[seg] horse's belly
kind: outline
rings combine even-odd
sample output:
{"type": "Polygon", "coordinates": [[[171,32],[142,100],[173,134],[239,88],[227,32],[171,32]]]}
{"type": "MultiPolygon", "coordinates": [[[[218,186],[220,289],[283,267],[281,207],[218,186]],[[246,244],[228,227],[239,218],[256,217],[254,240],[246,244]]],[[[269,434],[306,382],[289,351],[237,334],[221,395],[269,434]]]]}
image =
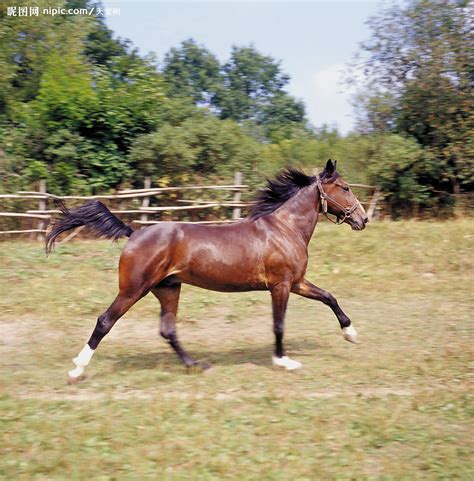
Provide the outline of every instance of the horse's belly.
{"type": "Polygon", "coordinates": [[[215,282],[214,280],[200,279],[193,278],[192,280],[183,280],[184,283],[192,285],[204,289],[222,292],[244,292],[260,290],[267,290],[267,286],[262,283],[252,283],[244,284],[246,283],[220,282],[215,282]]]}
{"type": "Polygon", "coordinates": [[[235,265],[221,265],[214,263],[208,263],[204,265],[200,264],[192,265],[175,276],[182,282],[206,289],[225,292],[240,292],[256,290],[266,290],[267,286],[264,274],[255,264],[253,266],[235,265]]]}

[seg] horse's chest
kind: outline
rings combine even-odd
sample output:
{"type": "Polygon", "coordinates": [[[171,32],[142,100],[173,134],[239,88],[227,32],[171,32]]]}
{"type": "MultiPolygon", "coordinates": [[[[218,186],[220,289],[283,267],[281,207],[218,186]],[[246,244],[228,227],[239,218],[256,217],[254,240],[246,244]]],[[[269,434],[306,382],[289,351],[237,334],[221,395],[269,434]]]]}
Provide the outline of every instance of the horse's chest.
{"type": "Polygon", "coordinates": [[[304,276],[307,267],[308,259],[307,249],[299,246],[293,246],[290,248],[283,246],[280,247],[269,252],[265,264],[267,282],[272,283],[278,283],[280,279],[287,279],[296,280],[304,276]]]}

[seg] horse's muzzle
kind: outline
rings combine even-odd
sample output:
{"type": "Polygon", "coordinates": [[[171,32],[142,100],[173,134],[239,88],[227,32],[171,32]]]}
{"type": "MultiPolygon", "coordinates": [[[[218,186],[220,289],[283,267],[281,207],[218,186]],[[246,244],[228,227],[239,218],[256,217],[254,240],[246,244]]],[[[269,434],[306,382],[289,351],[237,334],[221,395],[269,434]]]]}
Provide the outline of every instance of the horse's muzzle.
{"type": "Polygon", "coordinates": [[[358,230],[356,231],[364,230],[368,221],[369,221],[367,216],[362,216],[364,217],[357,216],[356,220],[351,216],[348,220],[349,225],[351,226],[352,230],[358,230]]]}

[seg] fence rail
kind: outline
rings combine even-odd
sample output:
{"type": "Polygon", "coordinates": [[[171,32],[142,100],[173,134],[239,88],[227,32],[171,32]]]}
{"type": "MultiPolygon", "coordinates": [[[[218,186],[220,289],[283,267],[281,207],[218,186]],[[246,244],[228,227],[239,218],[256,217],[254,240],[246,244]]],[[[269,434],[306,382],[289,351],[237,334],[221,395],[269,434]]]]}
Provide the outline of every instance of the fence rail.
{"type": "MultiPolygon", "coordinates": [[[[11,199],[30,201],[38,201],[38,209],[28,209],[23,212],[0,212],[0,217],[8,217],[20,220],[32,220],[30,224],[23,229],[17,228],[0,231],[0,235],[21,234],[31,234],[38,239],[44,239],[44,235],[47,231],[47,222],[53,215],[62,212],[56,208],[48,208],[48,202],[56,200],[76,200],[80,201],[95,200],[110,200],[121,201],[119,207],[110,209],[112,213],[122,215],[134,215],[139,214],[139,218],[129,221],[139,225],[152,225],[163,221],[159,219],[149,219],[149,216],[166,213],[171,214],[184,213],[203,212],[221,209],[232,209],[232,213],[230,218],[187,220],[179,220],[182,222],[200,224],[216,224],[231,223],[241,219],[242,209],[251,207],[254,203],[242,201],[242,192],[249,187],[243,183],[243,178],[241,172],[236,172],[233,185],[201,185],[162,187],[152,187],[150,178],[144,178],[144,189],[125,189],[113,194],[82,196],[69,195],[59,196],[48,193],[45,182],[41,181],[39,191],[22,191],[12,194],[0,194],[0,207],[3,201],[11,199]],[[232,198],[223,201],[194,199],[174,199],[175,205],[150,205],[152,199],[171,193],[191,192],[200,191],[204,192],[217,191],[232,194],[232,198]],[[141,202],[141,206],[126,208],[123,201],[134,199],[141,202]]],[[[363,184],[348,184],[352,187],[372,190],[372,196],[370,201],[361,203],[367,208],[370,219],[375,215],[379,193],[375,187],[363,184]]],[[[79,228],[72,232],[65,240],[75,237],[83,229],[79,228]]]]}

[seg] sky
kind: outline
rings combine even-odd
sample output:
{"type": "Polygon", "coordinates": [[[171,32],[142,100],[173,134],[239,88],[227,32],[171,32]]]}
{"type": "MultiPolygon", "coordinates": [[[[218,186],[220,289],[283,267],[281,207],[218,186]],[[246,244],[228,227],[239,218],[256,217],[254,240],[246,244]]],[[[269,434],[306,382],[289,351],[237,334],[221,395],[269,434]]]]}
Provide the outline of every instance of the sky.
{"type": "Polygon", "coordinates": [[[191,38],[211,51],[223,62],[227,60],[233,45],[244,46],[252,45],[260,52],[281,62],[282,69],[291,79],[287,87],[289,93],[304,102],[308,119],[313,126],[318,127],[327,124],[338,128],[341,133],[346,134],[354,127],[354,116],[351,101],[354,92],[342,83],[342,72],[357,50],[360,43],[370,37],[370,31],[365,22],[379,10],[380,2],[373,0],[294,0],[239,1],[223,0],[204,1],[198,0],[153,1],[103,0],[104,7],[111,13],[106,18],[107,24],[117,36],[130,39],[143,55],[155,51],[159,62],[163,61],[165,53],[185,40],[191,38]]]}

